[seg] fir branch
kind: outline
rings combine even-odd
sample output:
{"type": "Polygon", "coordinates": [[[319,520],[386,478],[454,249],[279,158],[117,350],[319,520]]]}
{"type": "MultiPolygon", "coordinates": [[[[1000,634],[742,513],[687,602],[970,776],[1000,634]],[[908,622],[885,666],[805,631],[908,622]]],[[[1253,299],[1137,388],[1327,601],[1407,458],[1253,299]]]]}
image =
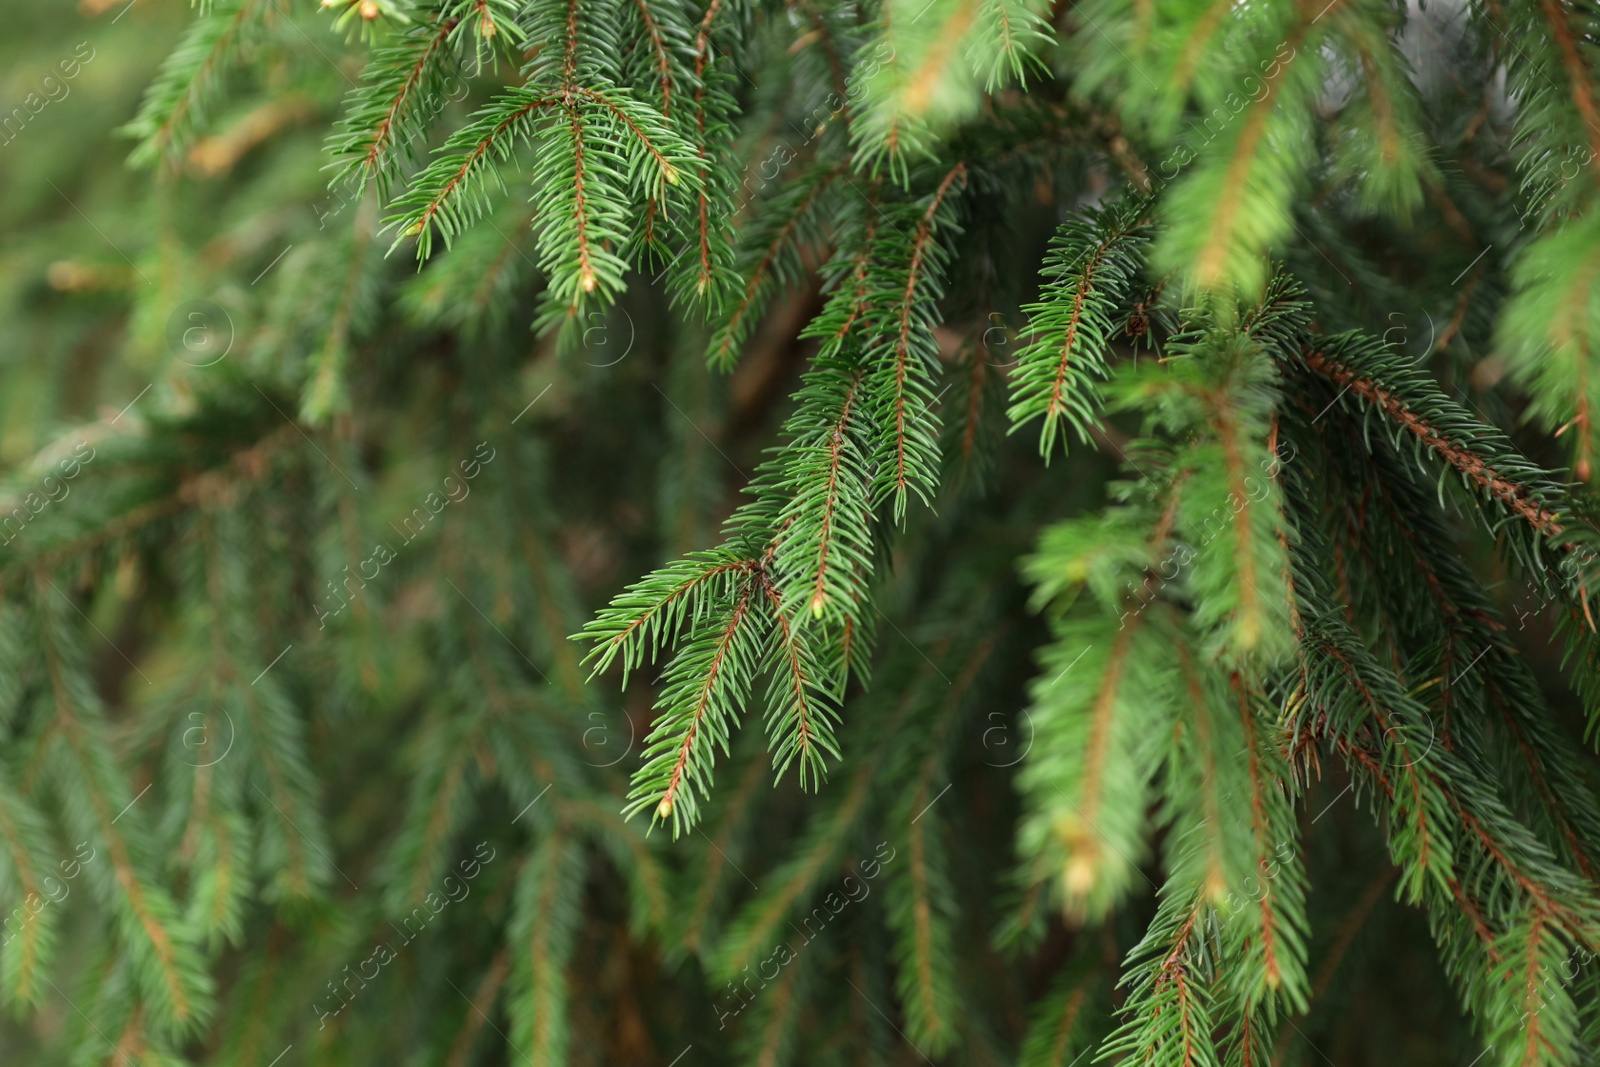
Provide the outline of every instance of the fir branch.
{"type": "Polygon", "coordinates": [[[766,1010],[766,1015],[759,1030],[752,1030],[752,1039],[745,1060],[754,1067],[779,1067],[793,1054],[808,990],[805,985],[808,967],[804,961],[787,967],[780,973],[766,1010]]]}
{"type": "Polygon", "coordinates": [[[785,528],[772,562],[790,610],[803,610],[819,620],[826,615],[831,622],[859,622],[859,602],[874,565],[869,503],[868,455],[871,446],[861,413],[863,372],[845,362],[820,358],[797,397],[801,405],[785,428],[793,444],[778,487],[789,497],[778,519],[785,528]]]}
{"type": "Polygon", "coordinates": [[[1246,102],[1239,123],[1228,123],[1215,149],[1208,152],[1202,165],[1166,197],[1163,214],[1168,224],[1152,258],[1165,271],[1181,272],[1187,282],[1205,291],[1236,289],[1250,296],[1259,293],[1268,277],[1264,252],[1291,232],[1292,191],[1300,176],[1300,160],[1292,153],[1274,150],[1303,136],[1305,113],[1321,62],[1315,49],[1321,31],[1314,26],[1336,6],[1310,18],[1308,9],[1294,8],[1295,18],[1279,50],[1289,49],[1290,59],[1274,63],[1261,79],[1262,94],[1246,102]]]}
{"type": "Polygon", "coordinates": [[[1516,289],[1499,323],[1498,338],[1506,346],[1509,369],[1530,389],[1534,412],[1556,437],[1567,436],[1575,455],[1574,472],[1581,482],[1590,478],[1597,431],[1593,412],[1600,401],[1600,369],[1593,367],[1600,345],[1600,332],[1593,319],[1592,305],[1600,286],[1600,256],[1594,249],[1600,226],[1591,219],[1578,219],[1527,247],[1512,276],[1516,289]]]}
{"type": "Polygon", "coordinates": [[[1038,449],[1048,462],[1063,421],[1085,442],[1090,428],[1096,424],[1096,380],[1108,377],[1107,353],[1118,311],[1131,289],[1149,220],[1147,203],[1137,198],[1128,198],[1112,206],[1086,211],[1064,222],[1054,238],[1040,275],[1046,279],[1039,301],[1026,307],[1034,337],[1017,354],[1017,366],[1010,376],[1013,401],[1007,411],[1013,433],[1034,418],[1043,418],[1038,449]]]}
{"type": "Polygon", "coordinates": [[[1548,24],[1559,51],[1562,67],[1567,76],[1573,104],[1589,134],[1591,148],[1595,156],[1600,156],[1600,108],[1597,104],[1597,94],[1593,76],[1578,50],[1578,41],[1585,31],[1575,31],[1559,0],[1539,0],[1539,7],[1548,24]]]}
{"type": "Polygon", "coordinates": [[[1069,966],[1063,969],[1049,993],[1038,1000],[1031,1010],[1029,1025],[1019,1057],[1019,1067],[1071,1067],[1071,1062],[1086,1046],[1087,1019],[1100,982],[1094,962],[1086,950],[1069,966]]]}
{"type": "Polygon", "coordinates": [[[867,280],[879,291],[869,298],[868,336],[863,357],[873,401],[875,474],[872,487],[877,500],[892,499],[896,521],[904,521],[908,492],[914,491],[926,502],[930,500],[937,476],[937,417],[933,414],[932,372],[937,366],[932,330],[937,314],[933,304],[941,294],[945,252],[935,237],[940,229],[949,230],[954,224],[947,198],[953,187],[966,184],[967,165],[960,162],[944,174],[918,221],[915,233],[905,245],[890,236],[898,263],[867,280]]]}
{"type": "Polygon", "coordinates": [[[381,195],[400,174],[411,145],[425,134],[429,124],[443,106],[447,45],[459,22],[440,11],[430,21],[413,27],[396,45],[377,51],[367,65],[363,86],[353,90],[327,150],[343,165],[336,179],[352,180],[360,186],[370,179],[378,180],[381,195]]]}
{"type": "MultiPolygon", "coordinates": [[[[1338,678],[1347,687],[1341,697],[1323,698],[1315,702],[1330,715],[1327,724],[1342,752],[1375,779],[1397,804],[1396,820],[1402,825],[1389,836],[1390,847],[1405,870],[1402,886],[1413,901],[1420,899],[1426,878],[1431,876],[1442,885],[1453,876],[1456,863],[1448,834],[1439,824],[1450,804],[1421,759],[1406,759],[1412,734],[1416,731],[1415,721],[1397,722],[1389,709],[1413,705],[1398,692],[1390,677],[1334,634],[1308,629],[1305,640],[1311,652],[1328,666],[1311,668],[1312,685],[1338,678]],[[1353,699],[1351,711],[1369,719],[1383,735],[1399,738],[1396,744],[1381,746],[1381,761],[1356,757],[1365,750],[1355,739],[1361,720],[1335,714],[1335,699],[1353,699]],[[1380,683],[1390,691],[1381,700],[1373,689],[1380,683]]],[[[1333,624],[1325,621],[1321,624],[1333,631],[1333,624]]]]}
{"type": "Polygon", "coordinates": [[[501,183],[492,163],[509,161],[517,139],[528,139],[533,119],[539,110],[556,106],[559,100],[522,88],[511,89],[478,111],[472,122],[455,132],[439,150],[437,159],[413,179],[406,192],[392,202],[393,213],[385,222],[397,231],[396,245],[406,237],[416,237],[419,260],[432,254],[432,235],[436,228],[449,244],[462,229],[482,218],[488,209],[484,186],[489,182],[501,183]]]}
{"type": "MultiPolygon", "coordinates": [[[[652,176],[659,173],[659,181],[671,185],[679,184],[679,172],[660,146],[652,140],[652,133],[644,128],[645,124],[632,114],[621,98],[605,95],[585,86],[574,86],[573,92],[579,97],[592,102],[626,128],[646,155],[655,165],[655,169],[649,172],[652,176]]],[[[661,184],[652,182],[646,190],[651,196],[658,198],[663,194],[661,184]]]]}
{"type": "Polygon", "coordinates": [[[830,792],[824,809],[814,815],[792,855],[765,879],[769,886],[744,905],[712,952],[709,971],[718,980],[729,979],[768,953],[778,929],[830,871],[835,868],[871,793],[872,776],[868,767],[856,772],[847,787],[830,792]]]}
{"type": "Polygon", "coordinates": [[[228,67],[255,44],[273,7],[270,0],[216,0],[214,11],[193,21],[181,42],[164,63],[160,73],[146,93],[137,116],[121,132],[140,141],[129,158],[134,165],[148,166],[164,160],[170,163],[181,158],[197,129],[202,125],[228,67]]]}
{"type": "Polygon", "coordinates": [[[666,686],[656,704],[663,713],[647,737],[641,766],[635,773],[626,813],[631,816],[647,809],[656,821],[671,819],[675,837],[699,821],[695,791],[708,797],[715,749],[719,744],[726,754],[731,729],[748,694],[763,637],[752,607],[760,577],[752,574],[744,579],[731,602],[694,629],[666,670],[666,686]]]}
{"type": "Polygon", "coordinates": [[[1160,640],[1145,623],[1145,616],[1136,616],[1124,626],[1113,626],[1110,617],[1061,622],[1056,640],[1041,658],[1044,670],[1031,687],[1036,758],[1030,758],[1018,777],[1030,809],[1019,838],[1025,855],[1036,857],[1033,879],[1058,872],[1063,903],[1070,914],[1093,918],[1105,914],[1131,887],[1143,849],[1144,809],[1153,772],[1147,743],[1162,733],[1170,717],[1170,659],[1158,651],[1160,640]]]}
{"type": "Polygon", "coordinates": [[[1101,1056],[1122,1052],[1154,1067],[1220,1067],[1212,1036],[1214,1028],[1210,978],[1196,967],[1204,906],[1188,898],[1169,884],[1163,895],[1161,906],[1147,933],[1129,956],[1130,965],[1122,983],[1132,987],[1123,1008],[1126,1019],[1101,1047],[1101,1056]]]}
{"type": "Polygon", "coordinates": [[[1302,360],[1307,368],[1350,390],[1363,400],[1375,406],[1424,446],[1433,452],[1486,494],[1523,520],[1536,532],[1547,537],[1559,535],[1564,530],[1557,513],[1544,506],[1539,491],[1504,476],[1470,449],[1457,443],[1390,391],[1372,379],[1361,376],[1334,356],[1321,350],[1304,353],[1302,360]]]}
{"type": "Polygon", "coordinates": [[[730,138],[729,119],[736,107],[726,83],[726,75],[714,65],[713,27],[723,7],[723,0],[711,0],[695,31],[693,77],[694,144],[696,159],[692,239],[693,251],[676,287],[678,298],[700,302],[715,310],[738,283],[733,268],[732,231],[733,207],[724,164],[728,154],[730,138]]]}
{"type": "MultiPolygon", "coordinates": [[[[76,830],[106,850],[111,875],[96,870],[94,879],[104,903],[119,913],[119,937],[128,944],[141,994],[158,1013],[157,1022],[172,1033],[189,1032],[202,1023],[211,1010],[211,982],[179,922],[176,906],[163,887],[149,876],[138,841],[130,842],[127,833],[137,834],[137,821],[124,831],[114,827],[122,815],[111,791],[129,794],[93,724],[80,717],[80,705],[91,714],[83,679],[72,671],[63,648],[60,619],[48,617],[41,630],[57,733],[50,743],[56,778],[62,787],[80,790],[69,810],[76,830]]],[[[45,600],[45,575],[36,572],[34,583],[39,600],[45,600]]]]}
{"type": "Polygon", "coordinates": [[[0,867],[0,889],[12,900],[12,890],[22,906],[5,919],[3,926],[6,936],[0,962],[0,980],[7,996],[24,1005],[36,1005],[44,995],[40,981],[53,960],[57,941],[56,929],[57,911],[48,908],[42,871],[49,870],[46,823],[36,808],[14,789],[7,774],[0,774],[0,839],[5,844],[0,856],[6,863],[0,867]]]}
{"type": "Polygon", "coordinates": [[[544,838],[518,874],[513,914],[508,933],[513,961],[508,993],[513,1041],[543,1062],[563,1063],[570,1040],[568,965],[577,943],[585,856],[578,842],[559,831],[544,838]]]}
{"type": "MultiPolygon", "coordinates": [[[[949,966],[952,955],[948,917],[950,892],[943,848],[938,840],[939,820],[929,812],[908,826],[907,889],[904,902],[895,906],[900,914],[891,918],[891,924],[900,926],[909,951],[901,962],[901,990],[912,1041],[936,1056],[954,1041],[952,1018],[954,1010],[953,968],[949,966]]],[[[930,790],[924,788],[910,795],[912,801],[924,810],[932,798],[930,790]]]]}
{"type": "Polygon", "coordinates": [[[575,638],[596,642],[584,660],[595,662],[589,678],[599,675],[620,655],[626,684],[629,672],[646,662],[653,662],[657,651],[666,645],[686,622],[697,628],[714,603],[732,598],[736,587],[751,571],[754,562],[746,555],[731,549],[692,554],[628,587],[575,638]]]}
{"type": "Polygon", "coordinates": [[[844,162],[831,165],[818,165],[774,199],[775,210],[763,214],[763,222],[748,228],[749,239],[741,244],[741,272],[746,279],[743,293],[713,332],[706,360],[716,369],[729,370],[735,365],[741,348],[755,330],[756,316],[778,286],[795,284],[803,271],[802,255],[806,245],[815,243],[818,236],[817,204],[844,170],[844,162]]]}
{"type": "Polygon", "coordinates": [[[831,689],[826,672],[808,637],[797,629],[786,612],[784,599],[764,572],[758,578],[766,604],[778,626],[772,632],[772,690],[768,700],[767,729],[772,741],[774,767],[780,778],[792,761],[798,763],[797,775],[801,787],[820,787],[825,771],[825,757],[841,758],[833,730],[837,714],[826,702],[831,689]]]}
{"type": "Polygon", "coordinates": [[[950,758],[949,745],[979,677],[989,664],[998,640],[992,635],[978,642],[944,692],[936,696],[937,717],[928,724],[921,760],[909,761],[892,780],[901,796],[892,821],[906,826],[908,863],[890,874],[888,923],[895,936],[894,954],[897,966],[897,989],[906,1008],[908,1035],[917,1046],[935,1054],[951,1047],[957,1036],[951,1020],[959,996],[955,968],[955,925],[960,918],[942,821],[932,806],[938,796],[938,782],[946,778],[950,758]]]}
{"type": "Polygon", "coordinates": [[[649,0],[634,0],[634,5],[644,24],[650,45],[650,52],[659,71],[659,84],[661,95],[661,113],[664,119],[671,119],[671,98],[673,78],[661,26],[657,18],[652,14],[649,0]]]}
{"type": "Polygon", "coordinates": [[[930,0],[923,2],[892,0],[879,13],[881,36],[870,54],[858,57],[857,68],[864,82],[862,115],[850,130],[857,147],[858,166],[876,175],[881,164],[904,186],[908,181],[910,163],[920,156],[933,156],[936,136],[977,112],[986,93],[995,91],[1008,72],[1020,80],[1029,66],[1045,69],[1033,52],[1052,43],[1043,5],[1007,0],[930,0]]]}

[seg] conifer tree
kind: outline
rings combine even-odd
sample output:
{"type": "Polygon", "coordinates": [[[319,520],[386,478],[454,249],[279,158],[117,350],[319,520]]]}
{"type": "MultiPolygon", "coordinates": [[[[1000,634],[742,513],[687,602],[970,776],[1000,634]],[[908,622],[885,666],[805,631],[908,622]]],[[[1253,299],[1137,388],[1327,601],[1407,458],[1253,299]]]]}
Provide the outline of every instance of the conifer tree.
{"type": "Polygon", "coordinates": [[[0,283],[6,344],[0,466],[0,1062],[35,1064],[710,1064],[1571,1065],[1600,1063],[1599,510],[1594,482],[1600,374],[1600,14],[1585,1],[864,0],[141,0],[21,1],[0,47],[0,283]]]}

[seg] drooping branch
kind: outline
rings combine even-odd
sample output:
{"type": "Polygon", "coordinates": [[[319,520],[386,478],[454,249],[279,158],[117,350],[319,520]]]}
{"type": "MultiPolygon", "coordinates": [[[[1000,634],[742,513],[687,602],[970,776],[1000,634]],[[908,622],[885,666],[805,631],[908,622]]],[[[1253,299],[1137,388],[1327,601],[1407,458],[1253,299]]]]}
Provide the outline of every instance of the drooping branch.
{"type": "Polygon", "coordinates": [[[1426,418],[1411,409],[1394,393],[1372,379],[1360,375],[1340,361],[1321,352],[1311,351],[1301,357],[1305,366],[1378,408],[1395,423],[1543,535],[1553,537],[1563,532],[1564,526],[1556,513],[1545,507],[1523,486],[1501,475],[1468,447],[1453,441],[1434,427],[1426,418]]]}

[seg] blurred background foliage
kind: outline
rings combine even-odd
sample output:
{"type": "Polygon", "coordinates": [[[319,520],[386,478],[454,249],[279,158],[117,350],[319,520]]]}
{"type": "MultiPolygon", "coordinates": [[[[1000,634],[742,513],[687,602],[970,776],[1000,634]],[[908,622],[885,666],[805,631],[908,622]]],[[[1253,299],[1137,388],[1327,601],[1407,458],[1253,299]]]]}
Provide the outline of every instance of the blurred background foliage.
{"type": "MultiPolygon", "coordinates": [[[[0,143],[0,456],[9,509],[46,486],[51,499],[5,547],[0,627],[1,904],[23,908],[56,868],[66,889],[0,951],[0,1061],[10,1063],[425,1064],[989,1063],[1066,1063],[1111,1029],[1116,969],[1156,911],[1145,885],[1104,925],[1077,930],[1012,891],[1015,766],[1030,737],[1024,692],[1044,630],[1016,568],[1047,523],[1100,507],[1136,418],[1114,418],[1092,448],[1051,464],[1003,441],[1003,422],[950,417],[949,473],[934,513],[918,514],[887,560],[873,687],[846,702],[840,758],[820,793],[772,780],[758,729],[738,737],[698,830],[674,842],[618,815],[650,716],[649,687],[586,682],[574,635],[619,587],[663,561],[710,545],[777,434],[814,344],[795,335],[823,307],[815,257],[805,255],[729,374],[706,367],[712,328],[670,308],[666,288],[641,275],[613,307],[588,307],[566,346],[532,331],[542,285],[528,205],[515,195],[423,269],[384,232],[377,190],[331,189],[327,137],[370,47],[303,0],[233,2],[210,17],[261,9],[247,64],[223,66],[172,166],[133,168],[126,126],[196,13],[175,0],[8,0],[0,43],[0,119],[27,111],[0,143]],[[744,1008],[731,984],[870,856],[893,854],[881,877],[744,1008]],[[409,940],[403,923],[451,874],[468,889],[409,940]],[[1022,951],[996,949],[991,932],[1018,923],[1039,927],[1022,951]]],[[[1407,29],[1432,155],[1406,225],[1367,214],[1329,172],[1296,211],[1288,259],[1330,330],[1359,324],[1432,367],[1447,389],[1551,467],[1565,462],[1486,353],[1508,278],[1491,248],[1521,239],[1508,109],[1446,14],[1407,29]]],[[[1426,917],[1396,902],[1383,839],[1331,761],[1299,805],[1310,880],[1311,1007],[1278,1037],[1277,1063],[1467,1065],[1479,1052],[1431,945],[1426,917]]],[[[1127,180],[1131,155],[1164,144],[1047,79],[1007,116],[1054,146],[1028,179],[970,200],[936,336],[954,413],[999,390],[1050,233],[1064,211],[1127,180]]],[[[823,61],[778,9],[759,14],[733,92],[747,108],[733,148],[747,168],[811,142],[802,126],[823,61]]],[[[1581,736],[1582,711],[1562,680],[1551,609],[1499,561],[1491,538],[1462,522],[1453,547],[1489,584],[1563,731],[1581,736]]],[[[457,127],[515,73],[502,58],[444,102],[441,128],[457,127]]],[[[981,158],[999,119],[958,132],[981,158]]]]}

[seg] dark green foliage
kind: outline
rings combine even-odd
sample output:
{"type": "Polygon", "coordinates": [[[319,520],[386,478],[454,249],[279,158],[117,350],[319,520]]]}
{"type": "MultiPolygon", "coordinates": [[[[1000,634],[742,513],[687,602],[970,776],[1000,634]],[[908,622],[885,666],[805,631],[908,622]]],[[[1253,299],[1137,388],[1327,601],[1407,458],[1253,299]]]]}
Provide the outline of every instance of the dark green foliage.
{"type": "Polygon", "coordinates": [[[1600,18],[1570,0],[1455,5],[993,0],[323,0],[57,6],[25,2],[6,41],[0,196],[6,387],[0,394],[0,975],[0,1059],[31,1064],[780,1064],[1585,1065],[1600,1047],[1600,819],[1593,748],[1600,725],[1600,511],[1592,489],[1600,351],[1600,18]]]}

